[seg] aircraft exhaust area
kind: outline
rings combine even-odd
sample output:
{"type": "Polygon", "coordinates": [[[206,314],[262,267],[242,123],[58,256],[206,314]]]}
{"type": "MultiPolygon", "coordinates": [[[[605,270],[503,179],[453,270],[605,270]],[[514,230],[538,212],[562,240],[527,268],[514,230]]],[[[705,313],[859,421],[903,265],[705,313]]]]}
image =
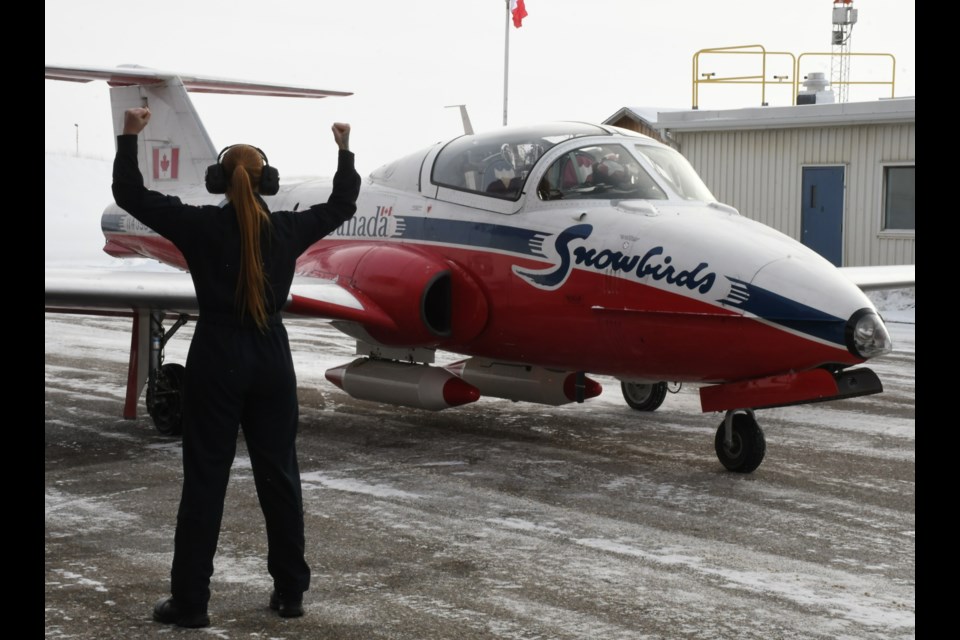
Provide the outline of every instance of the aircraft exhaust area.
{"type": "MultiPolygon", "coordinates": [[[[308,559],[314,574],[302,619],[280,619],[266,607],[270,591],[264,526],[242,437],[230,482],[212,585],[210,636],[218,638],[476,639],[801,638],[914,638],[915,631],[915,325],[890,322],[895,352],[870,362],[885,386],[881,395],[759,411],[768,442],[765,463],[752,474],[727,473],[714,455],[714,434],[723,414],[701,414],[696,387],[685,386],[652,414],[627,408],[615,380],[595,375],[605,390],[584,405],[548,406],[487,398],[438,413],[355,400],[326,380],[323,373],[354,358],[354,341],[321,322],[287,321],[300,385],[301,423],[298,447],[304,490],[308,559]]],[[[122,419],[129,319],[48,314],[45,318],[45,638],[121,639],[178,636],[186,631],[151,622],[151,606],[167,592],[181,471],[179,439],[159,436],[142,405],[136,422],[122,419]]],[[[192,330],[191,322],[166,346],[166,361],[183,363],[192,330]]]]}

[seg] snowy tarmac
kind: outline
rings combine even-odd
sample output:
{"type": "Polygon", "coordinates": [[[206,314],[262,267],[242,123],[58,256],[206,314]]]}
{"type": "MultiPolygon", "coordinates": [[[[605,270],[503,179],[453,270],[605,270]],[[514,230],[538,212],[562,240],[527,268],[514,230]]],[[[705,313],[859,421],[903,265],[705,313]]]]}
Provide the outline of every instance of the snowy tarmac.
{"type": "MultiPolygon", "coordinates": [[[[128,319],[45,314],[45,638],[163,638],[185,634],[234,639],[548,639],[741,638],[893,639],[915,637],[915,324],[891,322],[895,353],[869,363],[883,381],[885,393],[857,399],[756,412],[767,438],[767,456],[753,475],[728,474],[716,459],[712,445],[721,414],[701,414],[695,387],[685,386],[652,415],[628,409],[614,380],[600,377],[605,393],[585,404],[555,408],[486,398],[468,407],[432,413],[353,400],[322,377],[325,369],[352,360],[353,342],[321,322],[288,321],[300,383],[301,429],[298,441],[306,513],[307,557],[314,575],[302,619],[282,620],[266,608],[272,584],[266,570],[264,527],[242,438],[229,487],[210,601],[211,628],[192,632],[151,622],[153,603],[167,593],[180,479],[180,441],[160,436],[144,413],[136,422],[121,419],[129,333],[128,319]]],[[[187,324],[167,348],[167,362],[183,362],[191,331],[187,324]]]]}

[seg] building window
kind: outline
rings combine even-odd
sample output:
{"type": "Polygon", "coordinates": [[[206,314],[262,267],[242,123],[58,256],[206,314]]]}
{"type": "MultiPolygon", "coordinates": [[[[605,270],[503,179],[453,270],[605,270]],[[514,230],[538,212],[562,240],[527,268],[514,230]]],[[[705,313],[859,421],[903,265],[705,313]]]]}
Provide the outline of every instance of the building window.
{"type": "Polygon", "coordinates": [[[884,171],[884,230],[915,230],[915,207],[916,203],[915,190],[915,166],[885,166],[884,171]]]}

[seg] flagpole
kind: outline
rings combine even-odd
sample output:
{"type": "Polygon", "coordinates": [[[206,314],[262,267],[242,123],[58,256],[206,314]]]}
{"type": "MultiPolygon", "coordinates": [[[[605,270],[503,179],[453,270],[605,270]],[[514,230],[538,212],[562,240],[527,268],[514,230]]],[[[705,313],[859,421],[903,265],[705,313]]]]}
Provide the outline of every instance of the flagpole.
{"type": "Polygon", "coordinates": [[[510,0],[504,0],[505,4],[505,43],[504,66],[503,116],[503,125],[507,126],[508,98],[508,81],[509,59],[509,30],[511,18],[510,9],[510,0]]]}

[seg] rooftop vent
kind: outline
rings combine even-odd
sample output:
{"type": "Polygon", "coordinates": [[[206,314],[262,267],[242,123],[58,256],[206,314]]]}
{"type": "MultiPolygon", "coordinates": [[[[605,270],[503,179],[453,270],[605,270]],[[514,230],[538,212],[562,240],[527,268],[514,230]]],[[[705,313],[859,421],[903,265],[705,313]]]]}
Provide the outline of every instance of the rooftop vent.
{"type": "Polygon", "coordinates": [[[797,105],[818,104],[827,104],[835,102],[835,96],[832,89],[828,89],[829,83],[823,72],[811,72],[805,78],[803,84],[803,89],[797,94],[797,105]]]}

